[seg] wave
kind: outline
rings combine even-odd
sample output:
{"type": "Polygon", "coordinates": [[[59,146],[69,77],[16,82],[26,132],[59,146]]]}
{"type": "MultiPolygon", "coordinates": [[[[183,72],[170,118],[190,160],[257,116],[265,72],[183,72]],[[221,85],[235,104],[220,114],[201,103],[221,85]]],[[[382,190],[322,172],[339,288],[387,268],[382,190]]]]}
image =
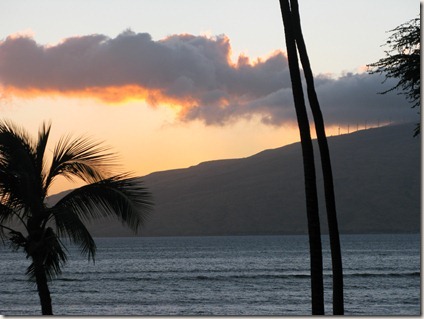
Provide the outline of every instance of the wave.
{"type": "Polygon", "coordinates": [[[60,277],[54,280],[57,281],[72,282],[82,282],[86,281],[85,279],[81,278],[64,278],[60,277]]]}
{"type": "MultiPolygon", "coordinates": [[[[116,276],[111,273],[98,273],[94,276],[68,277],[61,277],[54,279],[54,281],[63,282],[88,282],[93,280],[130,282],[139,281],[152,281],[175,280],[182,280],[217,281],[240,280],[250,280],[295,279],[305,279],[310,278],[310,274],[306,272],[292,273],[252,273],[237,274],[221,272],[219,275],[217,272],[204,273],[184,272],[185,271],[179,273],[171,272],[167,275],[165,271],[162,275],[157,276],[158,273],[152,272],[153,273],[148,272],[138,273],[139,275],[126,276],[126,274],[122,273],[116,276]]],[[[355,272],[353,273],[344,273],[344,278],[355,277],[364,278],[385,277],[390,278],[421,277],[421,272],[389,272],[355,272]]],[[[14,278],[13,281],[28,281],[27,278],[14,278]]],[[[327,273],[323,277],[331,278],[333,274],[327,273]]]]}
{"type": "Polygon", "coordinates": [[[240,279],[277,279],[298,278],[307,278],[311,277],[307,274],[286,274],[288,275],[280,274],[252,274],[250,275],[231,275],[227,276],[225,275],[219,276],[215,276],[199,275],[195,277],[198,280],[216,280],[221,281],[219,280],[240,279]]]}
{"type": "Polygon", "coordinates": [[[367,272],[363,273],[358,273],[346,274],[343,276],[348,277],[418,277],[422,276],[420,272],[410,272],[394,273],[396,272],[388,273],[383,273],[385,272],[379,273],[370,272],[367,272]]]}
{"type": "MultiPolygon", "coordinates": [[[[201,280],[217,280],[240,279],[284,279],[297,278],[301,279],[306,278],[310,278],[310,274],[251,274],[253,275],[248,275],[212,276],[202,275],[196,276],[196,279],[201,280]]],[[[421,272],[399,273],[372,273],[366,272],[368,273],[362,273],[344,274],[344,277],[404,277],[421,277],[421,272]]],[[[323,276],[327,277],[333,277],[329,274],[323,276]]]]}

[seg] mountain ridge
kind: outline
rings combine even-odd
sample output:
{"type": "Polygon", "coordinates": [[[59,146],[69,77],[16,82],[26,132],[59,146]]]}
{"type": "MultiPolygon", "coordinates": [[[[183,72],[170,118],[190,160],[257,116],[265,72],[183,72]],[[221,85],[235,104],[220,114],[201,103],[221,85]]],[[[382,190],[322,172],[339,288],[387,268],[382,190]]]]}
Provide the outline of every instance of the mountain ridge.
{"type": "MultiPolygon", "coordinates": [[[[152,193],[157,207],[141,231],[141,236],[179,236],[305,234],[307,229],[303,174],[300,143],[294,143],[278,148],[265,150],[246,158],[206,161],[190,167],[151,173],[141,178],[152,193]]],[[[420,232],[420,140],[412,137],[414,124],[402,124],[370,129],[328,138],[332,162],[340,233],[377,233],[420,232]]],[[[94,236],[131,236],[132,234],[118,223],[103,220],[95,222],[88,226],[94,236]]],[[[321,171],[317,141],[314,140],[321,226],[324,234],[327,230],[321,171]]]]}

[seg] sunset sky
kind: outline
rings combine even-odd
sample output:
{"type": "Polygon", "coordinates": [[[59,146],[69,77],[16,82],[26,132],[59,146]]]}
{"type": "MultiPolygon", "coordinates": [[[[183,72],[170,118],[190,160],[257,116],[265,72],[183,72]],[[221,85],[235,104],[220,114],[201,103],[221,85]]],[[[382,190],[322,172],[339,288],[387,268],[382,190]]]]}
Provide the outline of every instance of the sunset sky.
{"type": "MultiPolygon", "coordinates": [[[[71,1],[41,0],[36,1],[4,0],[0,2],[0,105],[2,117],[23,126],[32,134],[36,134],[41,123],[46,120],[52,120],[51,149],[60,136],[70,133],[76,136],[85,134],[104,141],[119,153],[125,170],[141,176],[159,170],[187,167],[207,160],[246,157],[265,149],[279,147],[299,140],[285,52],[284,33],[278,0],[75,0],[71,1]]],[[[347,131],[347,124],[353,131],[357,127],[397,120],[417,121],[417,110],[411,110],[404,97],[395,94],[377,95],[391,84],[381,84],[383,77],[367,75],[365,66],[384,56],[384,43],[389,35],[387,31],[417,16],[420,10],[420,2],[416,0],[299,0],[304,35],[316,81],[317,91],[328,128],[328,135],[347,131]]],[[[62,184],[52,190],[56,192],[70,186],[62,184]]]]}

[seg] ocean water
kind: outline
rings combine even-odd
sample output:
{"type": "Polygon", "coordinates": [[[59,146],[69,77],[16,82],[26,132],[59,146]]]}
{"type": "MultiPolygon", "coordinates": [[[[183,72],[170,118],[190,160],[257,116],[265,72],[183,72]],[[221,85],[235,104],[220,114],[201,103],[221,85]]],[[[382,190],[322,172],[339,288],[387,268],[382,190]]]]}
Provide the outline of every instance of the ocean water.
{"type": "MultiPolygon", "coordinates": [[[[61,276],[50,284],[54,314],[59,315],[192,315],[196,316],[207,315],[268,315],[307,315],[311,314],[308,241],[307,236],[229,236],[223,237],[112,238],[96,238],[98,249],[95,265],[80,256],[76,247],[69,247],[69,260],[61,276]]],[[[421,315],[420,234],[410,235],[341,235],[344,272],[345,294],[345,314],[350,315],[421,315]]],[[[34,285],[29,283],[24,275],[28,262],[22,252],[12,252],[2,246],[0,250],[0,315],[37,315],[41,313],[37,292],[34,285]]],[[[332,314],[331,295],[331,268],[328,241],[325,236],[323,240],[324,257],[325,309],[327,314],[332,314]]]]}

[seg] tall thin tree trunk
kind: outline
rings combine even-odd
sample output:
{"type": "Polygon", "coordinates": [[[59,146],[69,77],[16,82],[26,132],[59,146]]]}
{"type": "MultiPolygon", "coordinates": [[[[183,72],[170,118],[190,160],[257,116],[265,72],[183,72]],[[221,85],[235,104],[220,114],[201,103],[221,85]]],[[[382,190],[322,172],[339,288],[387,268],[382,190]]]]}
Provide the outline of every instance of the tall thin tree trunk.
{"type": "Polygon", "coordinates": [[[53,315],[51,298],[46,275],[45,270],[42,259],[36,256],[33,259],[37,288],[39,296],[43,315],[53,315]]]}
{"type": "Polygon", "coordinates": [[[312,140],[310,134],[309,123],[304,99],[296,48],[295,38],[292,21],[290,6],[288,0],[280,0],[280,4],[285,32],[285,37],[288,57],[288,61],[295,107],[300,134],[302,151],[305,183],[306,202],[308,226],[310,253],[311,282],[312,304],[312,315],[324,315],[323,269],[322,260],[322,251],[318,204],[314,158],[312,140]]]}
{"type": "Polygon", "coordinates": [[[308,56],[301,28],[300,17],[297,0],[290,0],[293,23],[297,46],[299,53],[307,85],[308,97],[314,120],[320,153],[323,176],[328,225],[330,241],[332,263],[333,281],[333,315],[344,315],[343,287],[343,277],[342,262],[340,242],[337,218],[333,179],[330,155],[325,129],[324,121],[317,95],[315,89],[313,75],[308,56]]]}

